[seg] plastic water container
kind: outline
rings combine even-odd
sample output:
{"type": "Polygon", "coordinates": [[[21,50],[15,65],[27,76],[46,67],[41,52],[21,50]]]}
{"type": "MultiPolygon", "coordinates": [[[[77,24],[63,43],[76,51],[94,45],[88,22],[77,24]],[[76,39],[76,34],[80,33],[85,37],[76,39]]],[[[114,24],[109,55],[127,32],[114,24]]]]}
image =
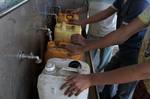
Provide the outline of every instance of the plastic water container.
{"type": "Polygon", "coordinates": [[[55,27],[54,36],[55,40],[58,41],[67,41],[68,42],[69,41],[70,42],[71,35],[76,34],[81,34],[82,29],[81,26],[68,24],[64,22],[62,23],[57,23],[55,27]]]}
{"type": "Polygon", "coordinates": [[[90,69],[88,64],[84,62],[80,61],[75,61],[71,59],[64,59],[56,58],[52,58],[48,60],[46,65],[42,73],[39,75],[37,87],[38,87],[39,98],[42,99],[87,99],[89,89],[87,89],[82,92],[77,96],[74,96],[74,95],[70,97],[64,95],[65,88],[64,90],[60,90],[61,85],[64,84],[64,79],[68,76],[73,74],[74,75],[79,73],[82,74],[88,74],[90,73],[90,69]]]}

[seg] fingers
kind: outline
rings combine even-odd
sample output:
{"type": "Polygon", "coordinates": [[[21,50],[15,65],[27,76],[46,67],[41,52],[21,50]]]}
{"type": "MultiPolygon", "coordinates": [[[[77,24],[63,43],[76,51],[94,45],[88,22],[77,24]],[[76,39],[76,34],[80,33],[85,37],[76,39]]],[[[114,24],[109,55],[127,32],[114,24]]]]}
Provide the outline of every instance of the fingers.
{"type": "Polygon", "coordinates": [[[64,83],[60,88],[62,90],[67,87],[73,84],[71,83],[73,82],[68,82],[68,81],[64,83]]]}
{"type": "Polygon", "coordinates": [[[66,95],[70,97],[73,95],[77,95],[76,96],[80,94],[81,92],[81,90],[77,87],[75,77],[77,76],[70,76],[65,79],[67,81],[59,88],[62,90],[66,88],[65,93],[64,91],[64,95],[66,95]]]}
{"type": "Polygon", "coordinates": [[[82,91],[80,88],[75,94],[75,96],[78,96],[82,91]]]}
{"type": "Polygon", "coordinates": [[[71,34],[71,39],[79,39],[84,40],[85,38],[80,34],[73,34],[72,36],[71,34]]]}
{"type": "Polygon", "coordinates": [[[78,38],[76,39],[81,38],[83,37],[79,34],[73,34],[71,37],[71,39],[73,39],[78,38]]]}
{"type": "Polygon", "coordinates": [[[76,35],[72,35],[71,42],[73,43],[67,44],[62,44],[58,46],[65,49],[66,49],[71,52],[71,55],[77,55],[81,54],[84,48],[84,44],[85,46],[84,41],[85,37],[84,39],[80,34],[74,34],[76,35]]]}
{"type": "Polygon", "coordinates": [[[68,92],[72,92],[72,93],[76,91],[76,87],[72,85],[69,87],[68,87],[64,94],[66,95],[68,92]]]}
{"type": "Polygon", "coordinates": [[[60,88],[61,90],[68,86],[69,86],[73,83],[71,82],[74,77],[75,76],[70,76],[65,79],[66,81],[60,88]]]}
{"type": "Polygon", "coordinates": [[[77,87],[72,87],[68,88],[69,89],[65,92],[65,96],[66,95],[70,97],[73,95],[78,96],[81,92],[81,90],[76,88],[77,87]]]}
{"type": "Polygon", "coordinates": [[[70,45],[60,46],[65,49],[66,49],[71,52],[71,55],[78,55],[82,52],[80,52],[80,47],[82,46],[74,44],[68,44],[70,45]]]}
{"type": "Polygon", "coordinates": [[[74,49],[71,48],[74,48],[74,45],[70,44],[68,45],[60,46],[65,49],[66,49],[72,53],[74,52],[74,49]]]}
{"type": "Polygon", "coordinates": [[[84,38],[79,34],[75,34],[71,36],[71,41],[72,43],[82,45],[82,43],[83,43],[85,38],[84,38]]]}
{"type": "Polygon", "coordinates": [[[71,51],[70,49],[75,45],[71,44],[68,44],[66,45],[61,45],[57,46],[68,50],[71,51]]]}
{"type": "Polygon", "coordinates": [[[69,76],[64,80],[69,81],[70,81],[76,77],[75,75],[71,75],[73,76],[69,76]]]}
{"type": "Polygon", "coordinates": [[[76,93],[76,88],[73,84],[69,86],[64,93],[64,95],[66,95],[70,96],[74,94],[75,91],[76,93]]]}
{"type": "Polygon", "coordinates": [[[63,84],[60,88],[60,90],[62,90],[68,86],[69,84],[69,82],[67,82],[63,84]]]}
{"type": "Polygon", "coordinates": [[[70,97],[73,95],[77,96],[81,93],[81,89],[77,88],[75,85],[75,83],[70,84],[69,86],[64,93],[64,95],[66,95],[70,97]]]}

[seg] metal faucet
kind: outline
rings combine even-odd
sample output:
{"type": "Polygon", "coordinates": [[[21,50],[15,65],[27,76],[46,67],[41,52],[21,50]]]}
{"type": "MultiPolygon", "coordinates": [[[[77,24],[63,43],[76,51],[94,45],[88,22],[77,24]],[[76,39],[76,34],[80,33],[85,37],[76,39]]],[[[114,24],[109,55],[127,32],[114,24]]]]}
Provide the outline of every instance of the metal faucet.
{"type": "Polygon", "coordinates": [[[47,31],[47,35],[48,35],[50,41],[52,41],[52,33],[51,29],[46,27],[43,27],[38,30],[40,30],[47,31]]]}
{"type": "Polygon", "coordinates": [[[50,41],[52,41],[52,32],[50,28],[47,28],[48,33],[47,34],[49,38],[50,41]]]}
{"type": "Polygon", "coordinates": [[[38,64],[42,62],[42,60],[38,57],[40,56],[37,56],[33,55],[32,51],[29,55],[24,53],[23,51],[20,51],[17,56],[18,56],[18,59],[21,60],[27,59],[32,60],[37,60],[34,62],[38,64]]]}

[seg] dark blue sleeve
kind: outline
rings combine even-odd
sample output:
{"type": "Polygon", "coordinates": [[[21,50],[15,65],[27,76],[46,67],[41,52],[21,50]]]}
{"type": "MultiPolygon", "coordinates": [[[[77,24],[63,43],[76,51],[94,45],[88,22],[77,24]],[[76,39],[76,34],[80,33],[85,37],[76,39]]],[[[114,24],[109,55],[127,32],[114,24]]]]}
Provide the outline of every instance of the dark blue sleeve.
{"type": "Polygon", "coordinates": [[[127,14],[123,21],[127,22],[128,24],[130,22],[140,14],[150,3],[146,0],[135,0],[135,1],[131,3],[127,12],[127,14]]]}
{"type": "Polygon", "coordinates": [[[117,9],[121,9],[121,7],[123,0],[116,0],[113,2],[113,6],[117,9]]]}

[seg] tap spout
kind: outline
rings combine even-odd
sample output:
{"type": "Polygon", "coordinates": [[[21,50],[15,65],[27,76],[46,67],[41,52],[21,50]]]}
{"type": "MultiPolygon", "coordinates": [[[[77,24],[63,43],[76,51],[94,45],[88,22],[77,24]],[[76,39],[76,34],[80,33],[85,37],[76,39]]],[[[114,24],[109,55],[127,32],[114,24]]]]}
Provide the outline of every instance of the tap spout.
{"type": "Polygon", "coordinates": [[[18,56],[19,59],[22,60],[24,59],[35,60],[35,63],[39,64],[40,63],[43,61],[38,57],[40,56],[37,56],[33,55],[32,51],[29,55],[24,53],[25,52],[20,52],[18,56]]]}

